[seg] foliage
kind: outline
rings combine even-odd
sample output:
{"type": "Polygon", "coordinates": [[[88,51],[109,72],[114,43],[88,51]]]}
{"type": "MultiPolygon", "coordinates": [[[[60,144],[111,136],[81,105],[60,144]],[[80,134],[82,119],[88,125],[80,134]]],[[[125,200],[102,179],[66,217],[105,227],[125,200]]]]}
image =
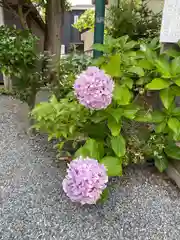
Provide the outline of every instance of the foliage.
{"type": "Polygon", "coordinates": [[[91,64],[92,60],[91,58],[85,55],[74,54],[70,54],[62,58],[59,64],[59,81],[54,83],[51,85],[51,89],[53,93],[57,98],[58,99],[64,98],[68,93],[72,91],[73,83],[77,75],[79,74],[84,70],[91,64]]]}
{"type": "MultiPolygon", "coordinates": [[[[112,36],[114,38],[118,38],[124,35],[128,35],[132,40],[146,39],[153,38],[159,36],[160,27],[161,21],[161,13],[156,14],[148,8],[147,4],[147,0],[140,1],[120,1],[119,6],[112,6],[106,10],[107,12],[105,20],[105,31],[106,35],[112,36]]],[[[94,29],[94,17],[95,13],[93,9],[89,9],[84,12],[73,26],[73,27],[77,29],[81,32],[88,29],[94,29]]]]}
{"type": "Polygon", "coordinates": [[[33,109],[32,114],[33,118],[36,119],[36,123],[34,127],[38,130],[48,133],[49,140],[53,139],[57,139],[61,142],[57,146],[60,151],[64,144],[64,140],[69,141],[73,140],[77,142],[84,140],[84,134],[83,129],[91,114],[75,100],[71,93],[69,95],[59,101],[58,101],[54,95],[51,98],[49,102],[40,103],[33,109]]]}
{"type": "Polygon", "coordinates": [[[148,0],[144,0],[139,4],[138,4],[134,1],[120,1],[119,7],[115,6],[111,6],[109,10],[108,9],[107,20],[107,26],[108,32],[113,38],[117,38],[122,36],[126,34],[133,40],[137,40],[147,38],[153,38],[159,36],[160,27],[161,21],[161,13],[156,14],[151,10],[149,9],[147,4],[148,0]]]}
{"type": "Polygon", "coordinates": [[[94,27],[94,15],[95,13],[93,9],[89,9],[87,10],[82,14],[81,15],[76,23],[72,25],[75,28],[80,32],[84,31],[85,30],[93,29],[94,27]]]}
{"type": "Polygon", "coordinates": [[[30,33],[29,31],[25,30],[18,30],[14,28],[10,28],[5,26],[0,26],[0,36],[1,40],[0,45],[0,69],[3,74],[12,78],[13,86],[13,90],[20,99],[21,100],[27,102],[29,106],[33,106],[35,100],[35,96],[37,92],[40,88],[43,83],[43,81],[40,69],[41,67],[42,56],[36,53],[36,46],[37,38],[30,33]]]}
{"type": "Polygon", "coordinates": [[[159,44],[155,38],[150,42],[140,44],[128,39],[127,35],[118,39],[109,39],[105,45],[95,45],[95,48],[104,52],[104,56],[92,63],[102,69],[114,79],[115,87],[113,94],[113,102],[106,109],[98,111],[89,110],[80,105],[77,101],[68,97],[59,101],[55,100],[48,103],[44,103],[36,107],[32,113],[37,122],[36,128],[43,129],[49,133],[50,137],[62,138],[64,140],[58,145],[59,151],[65,142],[71,140],[75,143],[80,141],[81,145],[75,153],[75,157],[82,156],[96,159],[107,167],[109,176],[117,176],[122,175],[122,166],[131,163],[141,163],[148,159],[154,159],[156,167],[162,172],[168,167],[168,158],[180,159],[180,149],[178,146],[180,139],[180,109],[175,103],[176,96],[180,96],[180,85],[179,81],[180,73],[179,67],[180,61],[180,53],[171,49],[163,53],[159,52],[159,44]],[[154,92],[158,95],[162,104],[160,108],[157,107],[157,103],[152,101],[154,92]],[[47,129],[47,126],[51,129],[50,134],[47,129]],[[57,117],[54,117],[54,111],[57,117]]]}
{"type": "MultiPolygon", "coordinates": [[[[33,0],[31,1],[38,11],[42,18],[45,23],[46,20],[46,16],[45,18],[46,13],[46,9],[47,3],[48,0],[33,0]]],[[[71,7],[71,3],[67,0],[63,0],[65,1],[61,1],[63,11],[70,11],[71,7]]]]}
{"type": "MultiPolygon", "coordinates": [[[[43,9],[44,7],[45,9],[48,0],[32,0],[33,4],[37,7],[38,10],[42,11],[43,9]]],[[[65,9],[67,11],[70,9],[71,5],[69,1],[70,0],[65,0],[60,2],[63,2],[61,4],[63,5],[63,9],[65,9]]]]}
{"type": "Polygon", "coordinates": [[[0,95],[4,95],[13,96],[14,95],[13,91],[8,90],[2,87],[0,87],[0,95]]]}

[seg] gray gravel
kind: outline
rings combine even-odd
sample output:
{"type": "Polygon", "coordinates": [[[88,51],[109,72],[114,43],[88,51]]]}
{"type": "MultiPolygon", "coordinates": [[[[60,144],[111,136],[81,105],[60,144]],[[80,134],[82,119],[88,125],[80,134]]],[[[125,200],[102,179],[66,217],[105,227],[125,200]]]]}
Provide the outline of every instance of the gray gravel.
{"type": "Polygon", "coordinates": [[[31,139],[26,135],[27,122],[25,121],[27,112],[27,108],[16,100],[12,100],[10,97],[0,96],[0,168],[1,206],[2,214],[0,218],[0,239],[7,240],[28,240],[32,239],[53,240],[129,240],[180,240],[180,192],[174,184],[164,175],[160,175],[155,169],[148,167],[132,167],[127,169],[125,175],[120,180],[114,179],[110,198],[104,205],[90,206],[81,206],[72,203],[67,199],[62,190],[61,182],[65,173],[65,167],[63,162],[58,169],[55,163],[55,152],[52,151],[52,146],[48,145],[46,139],[38,136],[31,139]]]}

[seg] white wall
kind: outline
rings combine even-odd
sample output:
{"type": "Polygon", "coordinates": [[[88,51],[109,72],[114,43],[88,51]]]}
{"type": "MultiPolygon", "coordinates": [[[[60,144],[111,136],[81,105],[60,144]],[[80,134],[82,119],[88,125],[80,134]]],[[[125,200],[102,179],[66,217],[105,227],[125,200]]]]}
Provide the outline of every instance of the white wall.
{"type": "Polygon", "coordinates": [[[92,0],[70,0],[70,2],[72,6],[79,5],[92,5],[92,0]]]}
{"type": "Polygon", "coordinates": [[[156,13],[158,13],[163,10],[164,2],[164,0],[153,0],[149,1],[149,4],[148,5],[150,9],[151,9],[156,13]]]}

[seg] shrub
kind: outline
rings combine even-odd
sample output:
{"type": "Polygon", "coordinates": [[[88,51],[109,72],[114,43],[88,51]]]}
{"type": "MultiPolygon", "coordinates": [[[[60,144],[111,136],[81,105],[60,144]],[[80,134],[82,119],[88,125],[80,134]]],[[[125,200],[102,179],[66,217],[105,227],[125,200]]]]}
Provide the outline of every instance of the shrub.
{"type": "MultiPolygon", "coordinates": [[[[118,38],[127,34],[131,39],[136,41],[140,39],[148,39],[153,38],[159,36],[161,21],[161,12],[157,14],[153,13],[153,11],[149,9],[147,3],[149,2],[146,0],[135,1],[137,0],[125,1],[121,0],[118,6],[112,5],[110,8],[106,9],[105,28],[105,35],[108,35],[114,38],[118,38]]],[[[94,29],[94,18],[95,14],[94,10],[90,9],[91,10],[87,10],[81,15],[76,24],[72,26],[81,32],[90,29],[94,29]]]]}
{"type": "Polygon", "coordinates": [[[18,30],[15,28],[10,28],[6,26],[0,26],[0,39],[1,37],[0,46],[0,71],[5,75],[12,79],[13,90],[18,97],[23,101],[27,102],[27,103],[31,109],[34,107],[36,94],[40,88],[43,84],[43,79],[41,71],[41,64],[43,56],[36,52],[36,44],[38,39],[27,30],[18,30]]]}
{"type": "Polygon", "coordinates": [[[71,94],[70,94],[65,97],[59,101],[57,99],[53,94],[49,102],[44,102],[39,104],[34,108],[32,112],[32,116],[36,119],[36,123],[34,127],[38,130],[48,133],[49,140],[55,138],[61,141],[59,147],[63,147],[63,140],[76,140],[78,141],[84,139],[84,134],[83,129],[84,125],[88,120],[90,114],[87,109],[86,109],[77,102],[71,94]]]}
{"type": "Polygon", "coordinates": [[[0,87],[0,95],[4,95],[13,96],[14,95],[13,91],[5,89],[6,88],[0,87]]]}
{"type": "Polygon", "coordinates": [[[81,15],[77,22],[75,24],[71,25],[78,30],[80,32],[91,29],[95,28],[94,27],[94,17],[95,13],[93,9],[89,9],[87,10],[82,14],[81,15]]]}
{"type": "Polygon", "coordinates": [[[68,93],[72,91],[72,89],[73,83],[77,75],[79,74],[88,67],[91,63],[92,59],[85,55],[71,54],[67,56],[63,58],[62,58],[59,64],[59,81],[52,84],[51,85],[50,87],[52,92],[57,98],[58,99],[64,98],[68,93]]]}
{"type": "MultiPolygon", "coordinates": [[[[180,108],[176,106],[175,101],[176,96],[180,96],[179,70],[180,58],[180,54],[174,50],[169,50],[160,54],[158,41],[154,40],[149,43],[143,43],[139,46],[138,42],[129,41],[127,35],[115,40],[111,40],[113,44],[99,45],[95,46],[106,54],[95,62],[97,66],[113,79],[115,86],[112,97],[112,101],[105,109],[99,110],[90,108],[86,104],[86,108],[74,99],[66,98],[58,102],[55,98],[48,103],[43,103],[35,108],[32,113],[37,122],[36,128],[41,129],[50,129],[50,136],[63,139],[58,146],[60,151],[65,142],[71,140],[75,143],[80,140],[82,145],[78,147],[76,152],[72,157],[84,159],[88,158],[97,160],[106,167],[108,176],[121,176],[123,173],[123,166],[132,162],[137,163],[141,163],[148,159],[154,159],[155,165],[161,173],[168,167],[168,157],[180,159],[180,149],[178,146],[180,139],[180,108]],[[154,102],[149,101],[149,94],[154,92],[158,94],[162,104],[161,108],[158,108],[154,102]],[[116,49],[113,47],[116,42],[116,49]]],[[[97,78],[97,69],[93,68],[92,78],[97,78]]],[[[92,90],[100,91],[98,86],[92,85],[92,90]]],[[[84,198],[86,195],[81,188],[79,194],[84,198]]],[[[99,95],[103,100],[103,95],[99,95]]],[[[84,184],[81,180],[79,184],[84,184]]]]}
{"type": "Polygon", "coordinates": [[[143,0],[138,5],[136,1],[120,1],[119,7],[115,6],[111,6],[109,10],[108,8],[107,19],[107,30],[108,34],[112,36],[113,38],[117,38],[122,36],[126,34],[133,40],[145,39],[146,38],[153,38],[159,36],[161,20],[161,13],[156,14],[151,10],[148,8],[147,4],[148,0],[143,0]]]}

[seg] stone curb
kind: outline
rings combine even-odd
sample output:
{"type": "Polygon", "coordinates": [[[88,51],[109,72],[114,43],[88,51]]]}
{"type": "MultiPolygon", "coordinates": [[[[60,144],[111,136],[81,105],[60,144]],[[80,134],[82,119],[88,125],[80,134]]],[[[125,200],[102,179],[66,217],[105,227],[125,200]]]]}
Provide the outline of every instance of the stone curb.
{"type": "Polygon", "coordinates": [[[175,160],[171,163],[169,163],[168,169],[166,171],[167,175],[173,180],[174,180],[178,187],[180,188],[180,161],[175,161],[175,160]],[[179,167],[175,167],[176,163],[178,166],[179,167]]]}

